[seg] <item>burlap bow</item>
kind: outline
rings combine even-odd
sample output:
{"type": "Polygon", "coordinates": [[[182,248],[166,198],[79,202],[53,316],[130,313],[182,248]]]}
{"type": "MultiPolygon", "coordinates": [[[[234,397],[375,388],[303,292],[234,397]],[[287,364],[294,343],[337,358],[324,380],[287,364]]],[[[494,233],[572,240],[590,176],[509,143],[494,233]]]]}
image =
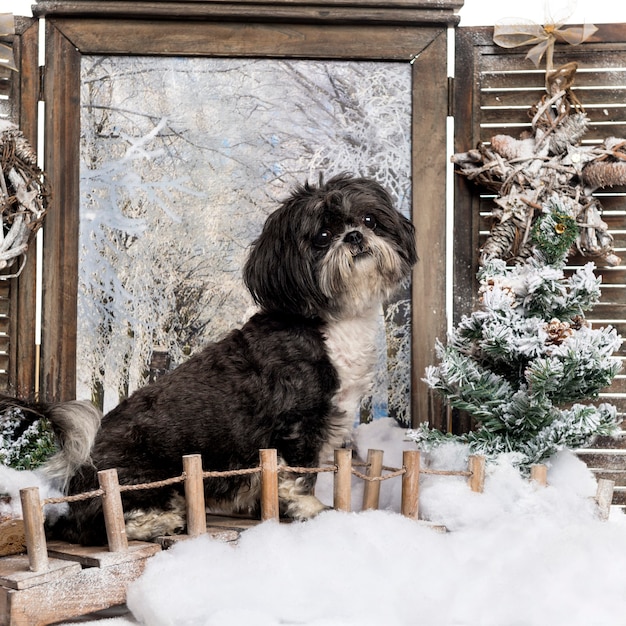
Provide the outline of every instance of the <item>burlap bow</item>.
{"type": "Polygon", "coordinates": [[[598,30],[594,24],[563,28],[564,21],[550,24],[540,25],[532,21],[515,18],[498,21],[494,27],[493,42],[502,47],[513,48],[528,45],[533,45],[526,56],[538,67],[545,53],[546,56],[546,71],[551,71],[553,67],[553,56],[554,46],[557,41],[577,45],[585,41],[598,30]]]}
{"type": "MultiPolygon", "coordinates": [[[[14,61],[12,47],[0,43],[0,66],[17,71],[17,68],[14,61]]],[[[0,13],[0,38],[14,34],[14,18],[12,14],[8,13],[0,13]]]]}

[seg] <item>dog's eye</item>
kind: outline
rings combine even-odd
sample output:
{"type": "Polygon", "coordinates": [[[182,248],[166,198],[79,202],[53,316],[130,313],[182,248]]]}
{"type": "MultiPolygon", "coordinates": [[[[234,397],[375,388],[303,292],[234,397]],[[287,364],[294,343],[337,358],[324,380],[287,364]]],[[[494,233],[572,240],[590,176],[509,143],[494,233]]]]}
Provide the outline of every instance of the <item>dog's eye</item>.
{"type": "Polygon", "coordinates": [[[376,228],[377,224],[376,220],[374,216],[370,214],[365,214],[362,220],[364,225],[368,228],[372,230],[376,228]]]}
{"type": "Polygon", "coordinates": [[[331,243],[332,239],[332,232],[327,229],[323,229],[317,233],[313,240],[314,245],[319,248],[324,248],[328,247],[331,243]]]}

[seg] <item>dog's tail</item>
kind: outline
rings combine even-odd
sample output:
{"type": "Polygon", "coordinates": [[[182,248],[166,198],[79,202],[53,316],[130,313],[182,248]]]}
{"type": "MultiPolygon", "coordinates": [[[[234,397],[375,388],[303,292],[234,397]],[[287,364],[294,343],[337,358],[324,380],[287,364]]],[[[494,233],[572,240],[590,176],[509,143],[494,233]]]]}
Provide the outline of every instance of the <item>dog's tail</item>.
{"type": "Polygon", "coordinates": [[[87,401],[72,401],[51,404],[39,403],[31,403],[1,395],[0,400],[0,415],[12,409],[19,413],[24,424],[24,428],[42,418],[47,419],[50,423],[59,443],[59,450],[39,468],[52,484],[65,493],[70,480],[80,466],[90,463],[91,450],[102,419],[102,413],[87,401]]]}
{"type": "Polygon", "coordinates": [[[41,471],[62,491],[66,492],[70,480],[80,466],[90,463],[91,450],[102,419],[102,413],[88,401],[70,401],[51,405],[47,416],[60,442],[60,449],[41,467],[41,471]]]}

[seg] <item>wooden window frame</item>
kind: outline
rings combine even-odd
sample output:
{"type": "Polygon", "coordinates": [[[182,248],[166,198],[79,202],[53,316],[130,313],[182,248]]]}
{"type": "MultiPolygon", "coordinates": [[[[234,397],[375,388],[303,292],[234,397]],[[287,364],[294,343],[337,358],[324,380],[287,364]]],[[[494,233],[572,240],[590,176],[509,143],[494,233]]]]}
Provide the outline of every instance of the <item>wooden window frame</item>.
{"type": "Polygon", "coordinates": [[[431,0],[378,2],[369,0],[357,7],[337,0],[301,5],[286,1],[248,3],[196,2],[40,2],[33,8],[36,16],[46,18],[46,61],[44,74],[45,124],[45,169],[54,190],[54,205],[46,219],[44,234],[43,306],[40,386],[42,398],[58,402],[76,397],[76,358],[79,208],[80,68],[82,55],[150,55],[403,61],[412,65],[412,217],[416,226],[419,261],[414,271],[412,302],[412,392],[411,411],[414,425],[425,420],[438,427],[446,426],[442,406],[428,390],[422,379],[426,367],[433,363],[435,340],[446,335],[445,271],[446,265],[446,123],[448,112],[447,46],[448,28],[459,20],[454,12],[463,2],[431,0]]]}

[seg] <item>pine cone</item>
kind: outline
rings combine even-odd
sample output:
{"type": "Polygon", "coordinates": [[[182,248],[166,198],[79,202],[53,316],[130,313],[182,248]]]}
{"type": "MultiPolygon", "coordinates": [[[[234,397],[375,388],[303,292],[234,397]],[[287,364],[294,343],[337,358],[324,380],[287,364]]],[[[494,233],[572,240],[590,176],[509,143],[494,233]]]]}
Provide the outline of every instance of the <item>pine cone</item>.
{"type": "Polygon", "coordinates": [[[568,337],[572,335],[574,331],[572,330],[571,325],[567,322],[562,322],[557,319],[554,319],[547,323],[544,327],[548,335],[546,342],[547,345],[559,345],[568,337]]]}
{"type": "Polygon", "coordinates": [[[480,261],[481,265],[493,258],[505,259],[511,256],[510,253],[517,234],[517,226],[510,220],[498,223],[493,226],[489,237],[485,244],[481,250],[480,261]]]}
{"type": "Polygon", "coordinates": [[[578,144],[580,140],[587,130],[589,122],[586,113],[574,113],[564,119],[560,126],[554,132],[550,138],[549,147],[551,153],[556,154],[561,154],[567,151],[568,147],[578,144]]]}
{"type": "Polygon", "coordinates": [[[605,187],[611,187],[615,185],[626,185],[626,162],[617,162],[595,161],[587,164],[582,171],[582,178],[584,183],[595,189],[605,187]]]}

